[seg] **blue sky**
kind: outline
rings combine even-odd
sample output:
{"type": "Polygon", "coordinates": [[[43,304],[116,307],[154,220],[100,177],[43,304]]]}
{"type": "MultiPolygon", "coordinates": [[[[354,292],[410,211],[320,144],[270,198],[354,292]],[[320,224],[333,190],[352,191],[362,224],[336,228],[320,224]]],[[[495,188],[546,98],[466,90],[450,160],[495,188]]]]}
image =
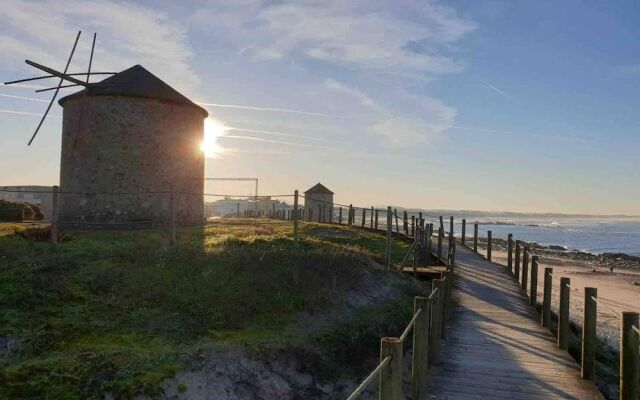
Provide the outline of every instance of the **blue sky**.
{"type": "MultiPolygon", "coordinates": [[[[69,0],[36,2],[7,0],[0,12],[0,75],[3,81],[35,74],[23,61],[26,57],[62,69],[77,29],[84,31],[72,70],[86,70],[91,32],[99,32],[94,68],[118,71],[138,62],[196,101],[205,102],[216,124],[235,129],[209,131],[222,152],[207,160],[207,176],[258,176],[263,193],[287,193],[296,188],[303,190],[319,181],[335,191],[337,201],[365,205],[391,204],[414,207],[520,211],[640,214],[638,113],[640,74],[639,29],[640,5],[636,2],[567,1],[557,2],[505,1],[315,1],[149,2],[135,3],[69,0]]],[[[62,109],[57,105],[32,147],[25,145],[35,126],[39,115],[47,103],[17,97],[47,100],[51,94],[34,94],[32,87],[0,87],[0,184],[56,184],[58,179],[62,109]]],[[[206,190],[251,193],[251,185],[219,185],[206,190]]]]}

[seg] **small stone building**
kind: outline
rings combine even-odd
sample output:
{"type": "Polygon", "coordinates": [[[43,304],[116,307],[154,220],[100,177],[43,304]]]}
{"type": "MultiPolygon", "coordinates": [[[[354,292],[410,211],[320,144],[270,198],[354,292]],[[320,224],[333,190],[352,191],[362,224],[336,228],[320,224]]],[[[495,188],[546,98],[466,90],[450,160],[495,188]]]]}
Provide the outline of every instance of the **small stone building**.
{"type": "Polygon", "coordinates": [[[177,222],[181,224],[195,224],[203,222],[204,155],[200,148],[204,133],[204,120],[208,115],[207,111],[197,105],[141,66],[136,65],[104,80],[90,85],[84,90],[60,99],[59,103],[63,108],[62,145],[60,181],[59,220],[61,224],[84,227],[124,226],[128,224],[166,224],[170,217],[170,191],[178,192],[174,200],[177,222]]]}
{"type": "Polygon", "coordinates": [[[27,202],[38,206],[45,219],[51,219],[52,213],[52,203],[53,199],[52,190],[52,186],[23,185],[25,186],[0,186],[0,189],[5,191],[0,191],[0,199],[17,202],[27,202]]]}
{"type": "Polygon", "coordinates": [[[334,193],[320,183],[319,183],[304,192],[305,199],[304,204],[305,219],[311,219],[315,221],[321,220],[327,222],[332,221],[331,213],[333,212],[333,197],[334,193]]]}

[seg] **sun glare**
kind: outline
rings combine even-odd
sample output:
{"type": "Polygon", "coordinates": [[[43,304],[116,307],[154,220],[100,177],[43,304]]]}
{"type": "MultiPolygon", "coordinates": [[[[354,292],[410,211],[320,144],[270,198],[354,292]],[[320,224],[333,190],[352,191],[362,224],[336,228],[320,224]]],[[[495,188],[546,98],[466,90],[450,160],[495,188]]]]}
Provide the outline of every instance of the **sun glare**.
{"type": "Polygon", "coordinates": [[[206,118],[204,126],[204,139],[199,148],[204,152],[206,158],[215,158],[225,150],[218,142],[218,138],[224,135],[227,129],[222,122],[212,118],[206,118]]]}

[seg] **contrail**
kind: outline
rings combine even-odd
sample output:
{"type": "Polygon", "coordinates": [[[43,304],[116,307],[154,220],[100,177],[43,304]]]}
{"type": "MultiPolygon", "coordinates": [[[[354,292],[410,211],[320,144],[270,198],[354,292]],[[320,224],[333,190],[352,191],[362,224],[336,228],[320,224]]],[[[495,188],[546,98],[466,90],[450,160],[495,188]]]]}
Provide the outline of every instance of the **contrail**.
{"type": "Polygon", "coordinates": [[[261,107],[251,106],[236,105],[222,104],[211,103],[195,102],[197,104],[203,106],[240,109],[257,111],[274,112],[288,113],[305,115],[321,117],[327,118],[350,119],[354,119],[349,117],[343,116],[320,113],[298,110],[282,108],[261,107]]]}
{"type": "Polygon", "coordinates": [[[281,144],[286,145],[306,147],[315,148],[322,148],[331,149],[331,147],[314,145],[306,144],[276,140],[266,139],[258,137],[247,136],[235,135],[222,135],[217,138],[228,138],[246,140],[262,142],[267,143],[281,144]]]}
{"type": "Polygon", "coordinates": [[[19,96],[3,94],[0,94],[0,97],[12,98],[17,99],[34,101],[39,102],[47,103],[50,101],[35,98],[19,96]]]}
{"type": "Polygon", "coordinates": [[[298,138],[316,141],[332,143],[333,142],[325,139],[310,137],[302,135],[291,134],[279,132],[259,130],[241,128],[225,126],[225,130],[232,130],[245,132],[256,133],[260,133],[281,136],[298,138]]]}
{"type": "MultiPolygon", "coordinates": [[[[19,115],[23,115],[36,116],[41,117],[42,115],[41,113],[37,113],[25,112],[20,111],[8,110],[0,109],[0,113],[14,114],[19,115]]],[[[53,115],[52,114],[51,118],[61,118],[61,116],[53,115]]]]}
{"type": "Polygon", "coordinates": [[[502,90],[493,85],[486,81],[482,79],[480,79],[481,82],[494,91],[510,99],[512,99],[510,95],[502,90]]]}

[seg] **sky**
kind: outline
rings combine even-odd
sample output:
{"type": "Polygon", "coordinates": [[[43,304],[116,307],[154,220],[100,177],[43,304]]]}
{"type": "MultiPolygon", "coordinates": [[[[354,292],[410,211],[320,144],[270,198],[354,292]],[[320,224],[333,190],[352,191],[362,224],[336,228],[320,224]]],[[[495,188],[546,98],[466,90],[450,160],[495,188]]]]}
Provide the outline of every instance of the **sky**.
{"type": "MultiPolygon", "coordinates": [[[[83,72],[87,67],[93,31],[98,33],[93,71],[118,71],[139,63],[194,101],[205,104],[211,115],[207,125],[206,177],[259,177],[261,194],[278,194],[307,189],[319,181],[336,193],[334,201],[362,206],[386,204],[422,208],[606,214],[640,214],[640,112],[640,24],[640,2],[564,1],[560,2],[468,0],[443,1],[309,0],[165,1],[142,2],[61,0],[51,1],[4,0],[0,12],[0,81],[41,75],[23,62],[27,58],[63,71],[77,31],[83,31],[70,71],[83,72]]],[[[0,185],[58,184],[62,109],[56,103],[32,146],[26,145],[53,92],[34,93],[35,89],[57,84],[53,79],[0,87],[0,185]]],[[[206,191],[253,194],[252,183],[210,183],[206,191]]]]}

